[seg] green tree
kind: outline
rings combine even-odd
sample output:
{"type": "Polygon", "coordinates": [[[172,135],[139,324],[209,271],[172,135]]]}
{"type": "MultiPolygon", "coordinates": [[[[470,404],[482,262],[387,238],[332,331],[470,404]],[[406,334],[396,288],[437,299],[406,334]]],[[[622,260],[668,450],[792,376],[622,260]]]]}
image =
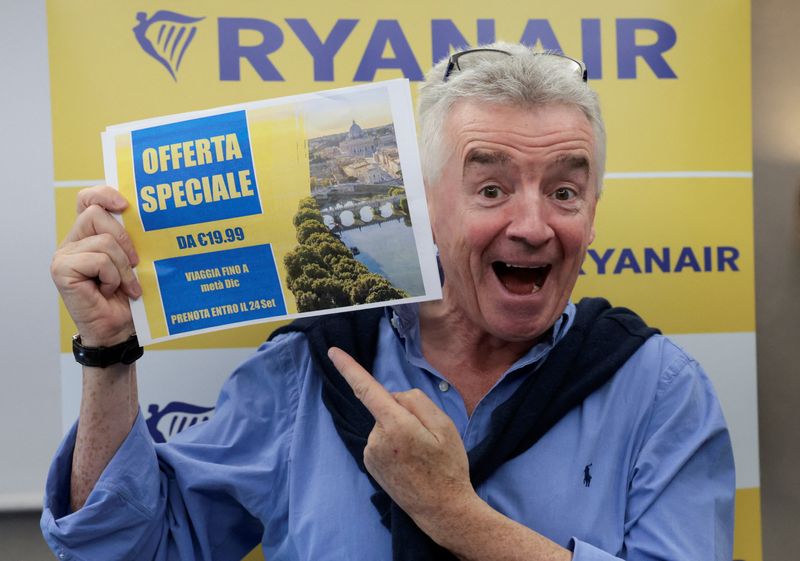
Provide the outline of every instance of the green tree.
{"type": "Polygon", "coordinates": [[[328,228],[321,222],[316,220],[308,219],[297,225],[296,238],[301,244],[305,244],[308,237],[315,233],[325,233],[329,232],[328,228]]]}
{"type": "Polygon", "coordinates": [[[343,244],[329,241],[318,244],[315,247],[328,267],[333,267],[334,264],[344,259],[349,260],[353,259],[351,251],[343,244]]]}
{"type": "Polygon", "coordinates": [[[357,260],[350,258],[352,259],[341,259],[333,265],[332,272],[332,276],[341,279],[351,285],[357,280],[359,276],[369,274],[369,269],[357,260]]]}
{"type": "Polygon", "coordinates": [[[329,231],[325,232],[319,232],[309,235],[304,244],[315,248],[321,244],[326,243],[334,243],[346,249],[345,245],[339,238],[329,231]]]}
{"type": "Polygon", "coordinates": [[[289,280],[287,284],[291,291],[296,294],[300,292],[306,292],[313,293],[313,281],[315,280],[303,275],[300,275],[289,280]]]}
{"type": "Polygon", "coordinates": [[[312,283],[313,292],[317,295],[319,309],[327,309],[351,305],[351,301],[343,283],[335,279],[327,278],[315,279],[312,283]]]}
{"type": "Polygon", "coordinates": [[[310,263],[303,267],[302,275],[310,279],[317,279],[330,277],[330,273],[327,269],[322,267],[316,263],[310,263]]]}
{"type": "Polygon", "coordinates": [[[306,197],[301,199],[298,205],[298,209],[314,209],[318,211],[320,210],[316,201],[313,197],[306,197]]]}
{"type": "Polygon", "coordinates": [[[350,287],[350,297],[354,304],[358,304],[380,302],[409,296],[406,292],[395,288],[388,280],[381,276],[374,273],[360,275],[350,287]]]}
{"type": "Polygon", "coordinates": [[[315,293],[308,291],[293,290],[299,313],[300,312],[307,312],[319,309],[318,302],[318,298],[315,293]]]}
{"type": "Polygon", "coordinates": [[[299,225],[307,220],[313,220],[318,222],[324,225],[324,220],[320,211],[316,209],[306,208],[301,208],[294,217],[293,222],[296,229],[299,225]]]}
{"type": "Polygon", "coordinates": [[[325,226],[317,204],[312,196],[299,201],[298,211],[293,220],[299,245],[285,256],[284,261],[287,271],[287,285],[294,295],[300,312],[327,309],[358,304],[382,302],[407,297],[408,293],[393,286],[386,278],[370,272],[367,267],[355,259],[350,249],[325,226]]]}
{"type": "Polygon", "coordinates": [[[399,202],[401,211],[402,211],[404,215],[409,216],[410,216],[409,208],[407,199],[408,198],[405,197],[401,198],[399,202]]]}
{"type": "Polygon", "coordinates": [[[379,303],[408,297],[409,295],[406,291],[396,288],[387,281],[385,284],[377,285],[370,291],[366,299],[366,303],[379,303]]]}
{"type": "Polygon", "coordinates": [[[284,258],[284,263],[286,266],[289,277],[294,278],[302,275],[304,267],[312,263],[325,267],[326,265],[320,254],[310,247],[301,245],[289,252],[284,258]]]}

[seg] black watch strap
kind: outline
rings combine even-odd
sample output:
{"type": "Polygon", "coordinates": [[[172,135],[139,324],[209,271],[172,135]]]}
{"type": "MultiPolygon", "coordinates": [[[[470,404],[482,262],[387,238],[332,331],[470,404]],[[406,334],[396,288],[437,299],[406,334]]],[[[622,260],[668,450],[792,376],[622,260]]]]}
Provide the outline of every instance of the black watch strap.
{"type": "Polygon", "coordinates": [[[129,365],[139,359],[143,354],[143,347],[140,346],[135,332],[130,338],[123,342],[109,347],[89,347],[82,345],[80,335],[76,334],[73,338],[73,353],[76,361],[84,366],[104,368],[120,363],[129,365]]]}

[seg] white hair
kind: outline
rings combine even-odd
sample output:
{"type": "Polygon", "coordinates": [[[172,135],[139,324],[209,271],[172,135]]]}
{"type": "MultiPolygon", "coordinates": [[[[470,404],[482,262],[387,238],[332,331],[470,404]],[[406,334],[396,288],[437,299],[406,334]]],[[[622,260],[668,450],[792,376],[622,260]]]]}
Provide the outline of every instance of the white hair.
{"type": "Polygon", "coordinates": [[[438,180],[449,149],[445,144],[443,132],[446,120],[455,103],[462,100],[473,100],[482,102],[524,107],[560,104],[575,106],[582,111],[593,128],[596,149],[595,158],[598,196],[601,189],[605,166],[606,146],[605,130],[597,94],[580,79],[570,65],[564,63],[563,56],[541,56],[549,53],[537,52],[523,45],[498,42],[480,48],[504,50],[513,56],[483,56],[479,53],[471,55],[468,69],[454,71],[445,82],[443,79],[449,59],[442,59],[428,72],[419,90],[418,111],[421,133],[420,144],[423,175],[429,184],[438,180]]]}

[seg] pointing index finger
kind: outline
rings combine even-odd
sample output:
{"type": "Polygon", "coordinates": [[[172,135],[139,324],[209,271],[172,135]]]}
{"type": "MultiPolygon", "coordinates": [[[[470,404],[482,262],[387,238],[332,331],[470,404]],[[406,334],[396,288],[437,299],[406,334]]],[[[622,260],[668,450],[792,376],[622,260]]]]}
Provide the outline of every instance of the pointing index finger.
{"type": "Polygon", "coordinates": [[[328,352],[328,356],[353,390],[355,395],[359,399],[375,418],[378,423],[400,416],[408,413],[381,384],[353,358],[344,351],[336,347],[331,347],[328,352]]]}

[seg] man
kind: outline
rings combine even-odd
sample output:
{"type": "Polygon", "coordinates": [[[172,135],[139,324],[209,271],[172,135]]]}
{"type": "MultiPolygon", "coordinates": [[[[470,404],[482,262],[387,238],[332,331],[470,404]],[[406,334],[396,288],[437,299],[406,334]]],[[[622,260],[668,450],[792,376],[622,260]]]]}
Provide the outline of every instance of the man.
{"type": "MultiPolygon", "coordinates": [[[[499,44],[458,54],[432,68],[420,93],[421,151],[432,225],[444,275],[442,301],[300,323],[282,331],[237,370],[223,388],[214,418],[154,448],[138,410],[134,366],[85,367],[80,421],[63,443],[49,475],[42,527],[51,548],[63,559],[237,559],[261,541],[267,559],[477,559],[574,560],[731,559],[734,478],[730,440],[714,393],[698,364],[632,314],[596,300],[573,305],[569,298],[595,230],[593,224],[603,173],[605,135],[596,95],[586,86],[583,64],[555,54],[537,54],[519,45],[499,44]],[[368,371],[337,346],[354,353],[368,371]]],[[[129,238],[111,215],[128,204],[110,187],[81,192],[78,221],[54,258],[51,272],[87,348],[108,347],[128,340],[133,330],[128,303],[142,292],[131,270],[138,260],[129,238]]]]}

